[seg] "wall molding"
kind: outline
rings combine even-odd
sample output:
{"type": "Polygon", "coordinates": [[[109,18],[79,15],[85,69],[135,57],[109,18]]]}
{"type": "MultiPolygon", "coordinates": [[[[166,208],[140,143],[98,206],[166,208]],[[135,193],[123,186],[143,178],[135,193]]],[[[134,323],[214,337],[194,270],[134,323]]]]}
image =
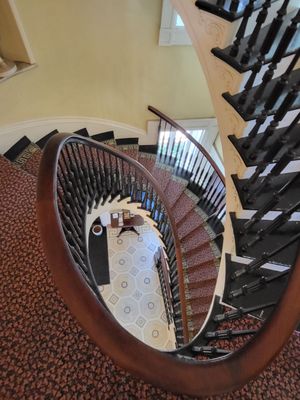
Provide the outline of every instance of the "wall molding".
{"type": "Polygon", "coordinates": [[[87,128],[91,135],[106,131],[113,130],[116,138],[131,137],[137,137],[142,138],[141,142],[145,141],[146,131],[142,129],[120,122],[92,117],[64,116],[57,117],[43,118],[22,121],[6,125],[0,126],[0,152],[3,153],[9,148],[20,138],[25,135],[34,142],[53,130],[57,129],[61,132],[70,132],[70,133],[82,128],[87,128]]]}

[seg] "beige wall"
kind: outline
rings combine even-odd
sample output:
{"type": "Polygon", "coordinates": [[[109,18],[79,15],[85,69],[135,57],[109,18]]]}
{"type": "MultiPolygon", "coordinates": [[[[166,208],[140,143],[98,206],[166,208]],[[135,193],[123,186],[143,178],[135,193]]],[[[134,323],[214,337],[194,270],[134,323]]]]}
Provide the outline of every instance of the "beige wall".
{"type": "Polygon", "coordinates": [[[35,58],[38,64],[37,68],[10,79],[0,84],[0,125],[23,120],[44,117],[68,115],[88,116],[109,119],[126,123],[145,129],[147,120],[154,117],[145,109],[149,103],[177,119],[191,118],[212,117],[214,114],[204,76],[193,48],[188,46],[178,47],[161,47],[157,46],[161,12],[161,0],[15,0],[35,58]]]}

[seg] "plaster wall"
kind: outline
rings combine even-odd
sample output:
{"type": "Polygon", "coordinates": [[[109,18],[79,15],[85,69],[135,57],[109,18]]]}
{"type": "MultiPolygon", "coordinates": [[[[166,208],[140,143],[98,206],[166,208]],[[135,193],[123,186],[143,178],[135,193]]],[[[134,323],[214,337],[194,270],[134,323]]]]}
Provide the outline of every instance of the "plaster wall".
{"type": "Polygon", "coordinates": [[[85,116],[117,121],[145,130],[147,120],[153,118],[146,105],[151,104],[177,119],[213,117],[214,113],[206,82],[194,50],[191,46],[158,47],[158,40],[161,12],[161,0],[90,0],[86,2],[82,0],[15,0],[20,16],[38,67],[0,83],[0,126],[20,121],[69,115],[85,116]]]}

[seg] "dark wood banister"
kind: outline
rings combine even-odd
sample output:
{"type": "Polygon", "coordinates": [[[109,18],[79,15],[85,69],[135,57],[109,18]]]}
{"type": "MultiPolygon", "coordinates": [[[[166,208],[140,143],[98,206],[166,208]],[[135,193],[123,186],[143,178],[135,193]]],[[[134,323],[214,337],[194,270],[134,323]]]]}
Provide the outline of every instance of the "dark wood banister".
{"type": "MultiPolygon", "coordinates": [[[[38,192],[37,205],[39,226],[46,256],[58,287],[70,310],[85,330],[98,346],[120,366],[142,379],[173,392],[182,393],[194,396],[210,396],[239,388],[260,373],[278,353],[287,341],[300,319],[300,306],[298,293],[300,289],[300,256],[292,269],[286,289],[276,307],[269,318],[257,334],[242,348],[230,355],[221,358],[205,361],[191,362],[176,358],[167,353],[160,352],[146,345],[125,331],[99,301],[86,284],[80,273],[74,266],[72,256],[66,244],[62,227],[60,223],[56,199],[56,170],[60,151],[71,135],[55,135],[48,144],[44,152],[41,163],[38,180],[38,192]]],[[[112,150],[103,144],[101,147],[123,158],[124,156],[116,150],[112,150]]],[[[98,148],[99,143],[92,141],[98,148]]]]}
{"type": "MultiPolygon", "coordinates": [[[[165,208],[172,231],[175,247],[178,278],[182,320],[184,343],[188,343],[189,334],[188,333],[187,308],[185,295],[184,278],[181,249],[180,243],[173,215],[167,199],[164,193],[155,179],[143,165],[125,154],[116,149],[102,143],[97,142],[91,139],[87,139],[76,135],[66,134],[59,134],[54,137],[49,144],[49,148],[53,146],[58,153],[59,154],[65,144],[72,141],[82,144],[92,144],[94,148],[100,149],[117,157],[127,162],[133,166],[143,175],[144,175],[151,184],[160,198],[165,208]]],[[[56,205],[57,204],[56,197],[55,186],[54,186],[52,195],[56,205]]],[[[52,170],[52,178],[56,186],[56,172],[52,170]]],[[[57,169],[58,160],[59,156],[55,161],[56,169],[57,169]]],[[[44,153],[48,154],[48,146],[44,153]]]]}
{"type": "Polygon", "coordinates": [[[152,106],[148,106],[148,110],[159,117],[161,119],[165,121],[174,128],[184,134],[189,141],[192,142],[199,151],[201,153],[205,156],[225,186],[225,178],[223,174],[215,162],[204,147],[190,134],[181,126],[169,117],[164,114],[152,106]]]}
{"type": "Polygon", "coordinates": [[[160,247],[159,250],[161,265],[162,270],[165,283],[166,287],[166,290],[167,300],[170,305],[172,304],[172,295],[169,281],[168,276],[168,264],[166,260],[166,256],[162,247],[160,247]]]}

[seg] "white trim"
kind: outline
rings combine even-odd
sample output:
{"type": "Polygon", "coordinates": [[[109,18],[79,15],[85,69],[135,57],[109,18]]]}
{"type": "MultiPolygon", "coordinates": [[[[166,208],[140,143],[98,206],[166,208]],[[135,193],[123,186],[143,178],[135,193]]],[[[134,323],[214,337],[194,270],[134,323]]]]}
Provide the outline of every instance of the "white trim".
{"type": "Polygon", "coordinates": [[[146,136],[146,131],[126,124],[114,121],[92,117],[64,116],[62,117],[43,118],[24,121],[2,126],[0,126],[0,153],[4,153],[8,149],[20,138],[25,135],[34,142],[53,130],[57,129],[61,132],[73,132],[84,127],[89,131],[90,135],[107,131],[113,130],[116,138],[138,137],[140,138],[146,136]]]}
{"type": "Polygon", "coordinates": [[[177,13],[171,4],[170,0],[163,0],[162,9],[161,25],[160,29],[159,40],[159,46],[184,45],[192,45],[191,39],[189,37],[185,27],[180,26],[176,26],[177,13]]]}
{"type": "Polygon", "coordinates": [[[36,62],[27,36],[22,23],[17,7],[15,3],[15,0],[8,0],[7,3],[8,3],[15,20],[15,23],[19,32],[21,38],[27,54],[26,54],[29,59],[31,64],[36,64],[36,62]]]}

